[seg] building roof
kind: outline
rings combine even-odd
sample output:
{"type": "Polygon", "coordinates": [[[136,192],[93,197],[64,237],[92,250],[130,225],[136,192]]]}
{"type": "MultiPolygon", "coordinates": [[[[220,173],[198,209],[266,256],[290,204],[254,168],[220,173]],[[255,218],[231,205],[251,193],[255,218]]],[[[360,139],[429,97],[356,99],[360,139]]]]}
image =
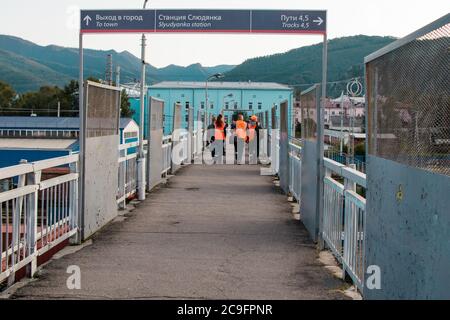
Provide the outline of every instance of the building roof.
{"type": "MultiPolygon", "coordinates": [[[[271,82],[221,82],[213,81],[208,83],[208,88],[213,89],[236,89],[259,90],[293,90],[289,86],[282,84],[271,82]]],[[[193,82],[171,81],[164,81],[153,85],[148,88],[153,89],[204,89],[206,85],[206,82],[193,82]]]]}
{"type": "Polygon", "coordinates": [[[0,141],[0,149],[22,149],[45,150],[63,150],[72,149],[74,144],[77,143],[77,139],[31,139],[23,138],[25,139],[11,138],[2,138],[0,141]]]}
{"type": "MultiPolygon", "coordinates": [[[[38,117],[4,116],[0,116],[0,129],[44,129],[79,130],[80,122],[78,117],[38,117]]],[[[122,129],[126,127],[130,122],[134,122],[134,120],[130,118],[120,118],[120,128],[122,129]]]]}

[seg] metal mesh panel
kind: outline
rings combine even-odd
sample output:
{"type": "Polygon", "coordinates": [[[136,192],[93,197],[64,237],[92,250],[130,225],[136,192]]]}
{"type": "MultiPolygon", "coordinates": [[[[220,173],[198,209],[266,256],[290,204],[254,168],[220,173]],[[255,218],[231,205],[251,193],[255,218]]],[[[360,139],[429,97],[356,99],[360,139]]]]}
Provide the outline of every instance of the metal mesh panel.
{"type": "Polygon", "coordinates": [[[87,101],[86,136],[87,138],[104,136],[114,135],[118,134],[119,113],[120,105],[120,91],[90,83],[87,85],[87,101]]]}
{"type": "Polygon", "coordinates": [[[450,176],[450,28],[450,24],[448,20],[438,26],[433,26],[405,44],[367,63],[368,111],[369,139],[369,153],[373,155],[430,171],[450,176]]]}
{"type": "Polygon", "coordinates": [[[301,126],[302,138],[306,140],[315,141],[317,138],[317,111],[318,104],[317,97],[319,86],[314,86],[301,94],[300,101],[301,117],[302,121],[301,126]]]}

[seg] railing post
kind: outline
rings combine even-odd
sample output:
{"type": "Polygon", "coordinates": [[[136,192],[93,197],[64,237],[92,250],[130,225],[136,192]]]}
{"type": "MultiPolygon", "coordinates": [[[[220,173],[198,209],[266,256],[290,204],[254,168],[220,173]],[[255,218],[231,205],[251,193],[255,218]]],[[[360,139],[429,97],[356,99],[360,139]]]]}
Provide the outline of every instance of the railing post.
{"type": "MultiPolygon", "coordinates": [[[[39,188],[35,192],[28,197],[28,202],[27,209],[25,213],[25,218],[27,222],[27,229],[26,246],[28,250],[28,255],[35,255],[30,263],[27,267],[27,276],[31,278],[33,277],[37,269],[37,258],[36,254],[37,250],[37,240],[36,242],[37,228],[38,204],[39,188]]],[[[30,185],[39,185],[40,181],[41,181],[42,171],[37,171],[27,175],[27,183],[30,185]]]]}
{"type": "MultiPolygon", "coordinates": [[[[348,224],[351,223],[351,214],[352,216],[351,208],[349,208],[346,198],[346,191],[356,191],[356,183],[344,177],[343,207],[342,210],[344,210],[343,215],[344,219],[344,244],[343,261],[344,261],[343,265],[343,269],[342,278],[345,279],[346,275],[346,269],[345,262],[349,260],[350,254],[349,249],[350,251],[350,240],[349,240],[352,236],[352,232],[347,232],[352,227],[348,224]]],[[[348,167],[352,169],[356,168],[356,164],[349,164],[348,167]]]]}
{"type": "MultiPolygon", "coordinates": [[[[81,228],[83,227],[81,223],[82,220],[79,206],[79,200],[80,178],[79,174],[79,178],[73,181],[72,197],[70,214],[71,220],[71,228],[76,227],[78,231],[73,237],[68,240],[72,244],[81,244],[82,236],[81,228]]],[[[77,162],[70,164],[70,173],[76,173],[80,174],[80,158],[77,162]]]]}
{"type": "MultiPolygon", "coordinates": [[[[17,251],[20,251],[20,242],[19,244],[20,236],[20,222],[22,213],[23,201],[23,196],[16,199],[16,205],[12,207],[12,239],[11,246],[12,250],[11,255],[11,261],[12,261],[11,265],[16,265],[16,255],[15,248],[17,245],[17,251]]],[[[21,188],[25,186],[26,182],[26,174],[18,176],[17,188],[21,188]]],[[[15,280],[15,271],[12,271],[8,278],[7,285],[8,287],[14,284],[15,280]]],[[[26,164],[28,160],[21,160],[19,164],[26,164]]],[[[20,258],[20,255],[17,256],[20,258]]]]}

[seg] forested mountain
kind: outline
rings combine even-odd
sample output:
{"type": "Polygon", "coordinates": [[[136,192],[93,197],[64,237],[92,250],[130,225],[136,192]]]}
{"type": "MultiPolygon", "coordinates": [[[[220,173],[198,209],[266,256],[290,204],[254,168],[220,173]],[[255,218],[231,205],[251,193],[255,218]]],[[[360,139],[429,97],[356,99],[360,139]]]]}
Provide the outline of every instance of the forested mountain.
{"type": "MultiPolygon", "coordinates": [[[[217,73],[225,73],[226,77],[220,81],[264,81],[277,82],[292,85],[299,89],[304,89],[314,83],[318,83],[321,79],[322,57],[322,44],[297,48],[284,53],[250,59],[238,66],[222,65],[214,67],[204,67],[199,63],[184,67],[173,65],[158,69],[152,66],[147,67],[147,82],[168,81],[204,81],[209,75],[217,73]]],[[[28,41],[16,37],[0,35],[0,80],[8,83],[19,93],[38,89],[45,85],[56,85],[62,87],[72,79],[78,79],[78,50],[73,48],[67,48],[56,46],[40,46],[28,41]]],[[[340,38],[329,40],[328,81],[333,82],[358,76],[362,78],[364,69],[364,57],[394,41],[393,37],[358,36],[340,38]]],[[[121,66],[121,82],[131,82],[136,80],[140,73],[140,59],[126,51],[119,53],[113,50],[105,51],[85,49],[85,71],[86,77],[105,78],[106,55],[112,54],[114,65],[121,66]]],[[[346,82],[330,83],[329,88],[329,95],[339,95],[346,82]]]]}
{"type": "MultiPolygon", "coordinates": [[[[62,87],[72,79],[78,79],[78,49],[55,46],[40,46],[28,41],[12,36],[0,35],[0,80],[10,84],[16,91],[21,92],[36,90],[45,85],[56,85],[62,87]]],[[[119,53],[113,50],[106,51],[85,49],[85,71],[86,77],[105,78],[106,55],[111,54],[113,58],[113,64],[121,66],[121,81],[126,82],[135,81],[140,74],[140,59],[126,51],[119,53]]],[[[163,68],[147,67],[147,82],[153,82],[166,80],[177,81],[204,81],[206,77],[218,72],[227,72],[235,66],[223,65],[212,67],[204,67],[200,64],[194,64],[187,67],[173,65],[163,68]]]]}
{"type": "MultiPolygon", "coordinates": [[[[322,44],[318,44],[291,50],[285,53],[249,59],[226,74],[224,81],[270,81],[293,85],[301,89],[305,89],[312,84],[321,82],[322,58],[322,44]]],[[[355,77],[362,77],[364,72],[364,57],[394,41],[396,38],[388,37],[366,36],[361,35],[334,39],[329,41],[328,48],[328,81],[332,82],[355,77]]],[[[339,94],[345,84],[345,83],[329,84],[329,94],[334,95],[339,94]]]]}

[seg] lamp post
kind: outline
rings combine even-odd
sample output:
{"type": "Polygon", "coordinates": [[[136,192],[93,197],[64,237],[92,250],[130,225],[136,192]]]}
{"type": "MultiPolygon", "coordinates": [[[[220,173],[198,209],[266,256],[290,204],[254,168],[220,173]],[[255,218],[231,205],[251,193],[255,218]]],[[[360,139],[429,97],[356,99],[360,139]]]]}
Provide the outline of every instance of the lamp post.
{"type": "Polygon", "coordinates": [[[209,119],[210,121],[208,114],[209,105],[208,102],[208,81],[212,80],[213,79],[219,79],[224,77],[225,76],[221,73],[218,73],[211,76],[206,79],[205,88],[205,101],[206,107],[205,105],[206,111],[205,109],[205,114],[206,128],[209,124],[209,119]]]}
{"type": "MultiPolygon", "coordinates": [[[[141,42],[141,75],[140,98],[140,115],[139,138],[139,157],[137,162],[138,164],[138,200],[145,200],[145,169],[144,142],[144,125],[145,119],[144,115],[145,109],[145,104],[144,100],[145,96],[145,85],[146,67],[145,63],[146,43],[146,38],[143,32],[141,42]]],[[[143,9],[145,9],[147,4],[148,0],[144,0],[143,9]]]]}

